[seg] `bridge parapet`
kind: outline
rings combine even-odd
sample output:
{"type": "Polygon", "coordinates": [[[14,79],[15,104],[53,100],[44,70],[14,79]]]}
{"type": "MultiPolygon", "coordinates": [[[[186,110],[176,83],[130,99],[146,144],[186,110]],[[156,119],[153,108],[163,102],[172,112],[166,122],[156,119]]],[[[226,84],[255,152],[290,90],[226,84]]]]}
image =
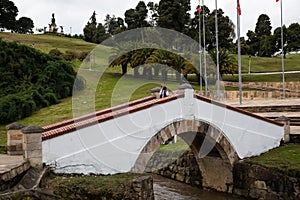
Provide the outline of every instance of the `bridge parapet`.
{"type": "Polygon", "coordinates": [[[179,98],[183,98],[183,93],[171,95],[162,99],[156,99],[155,95],[151,95],[151,96],[120,105],[110,108],[99,111],[77,118],[68,120],[43,127],[45,131],[42,136],[42,139],[45,140],[49,139],[81,129],[92,125],[110,120],[120,116],[128,114],[142,110],[155,105],[164,103],[179,98]]]}

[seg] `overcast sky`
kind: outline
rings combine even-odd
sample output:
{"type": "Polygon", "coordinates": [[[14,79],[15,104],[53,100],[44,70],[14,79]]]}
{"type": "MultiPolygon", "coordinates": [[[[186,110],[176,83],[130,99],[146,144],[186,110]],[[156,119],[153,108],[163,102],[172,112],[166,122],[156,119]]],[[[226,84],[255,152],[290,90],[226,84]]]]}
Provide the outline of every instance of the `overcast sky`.
{"type": "MultiPolygon", "coordinates": [[[[66,34],[82,34],[84,28],[93,12],[96,11],[98,23],[103,23],[104,19],[107,14],[113,15],[124,18],[124,14],[127,9],[135,8],[139,0],[12,0],[19,9],[19,14],[17,18],[24,16],[31,18],[34,22],[35,28],[39,28],[48,27],[51,22],[51,17],[52,13],[55,13],[56,23],[59,26],[64,26],[64,30],[66,34]]],[[[255,30],[255,25],[260,14],[267,14],[270,18],[272,27],[280,27],[280,3],[275,0],[240,0],[241,10],[242,10],[241,21],[241,36],[246,36],[247,30],[255,30]]],[[[299,12],[300,4],[300,0],[283,0],[283,22],[288,26],[292,23],[300,23],[300,16],[299,12]]],[[[224,12],[236,25],[236,0],[218,0],[218,8],[222,8],[224,12]]],[[[205,0],[205,5],[211,10],[215,9],[216,5],[214,0],[205,0]]],[[[191,14],[195,11],[199,0],[191,0],[191,14]]],[[[151,0],[154,2],[159,2],[159,0],[151,0]]],[[[145,0],[146,5],[149,1],[145,0]]]]}

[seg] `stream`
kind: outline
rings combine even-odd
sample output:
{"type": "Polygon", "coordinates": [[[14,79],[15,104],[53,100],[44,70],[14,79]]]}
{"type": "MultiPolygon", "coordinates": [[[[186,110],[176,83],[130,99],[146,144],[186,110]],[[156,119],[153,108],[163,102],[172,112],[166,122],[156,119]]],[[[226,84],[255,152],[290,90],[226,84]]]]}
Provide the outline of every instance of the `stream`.
{"type": "Polygon", "coordinates": [[[158,175],[153,175],[153,179],[154,183],[153,184],[155,200],[187,200],[185,199],[192,200],[243,200],[246,198],[239,197],[229,194],[222,193],[210,191],[205,191],[199,188],[195,187],[166,178],[163,177],[158,175]]]}

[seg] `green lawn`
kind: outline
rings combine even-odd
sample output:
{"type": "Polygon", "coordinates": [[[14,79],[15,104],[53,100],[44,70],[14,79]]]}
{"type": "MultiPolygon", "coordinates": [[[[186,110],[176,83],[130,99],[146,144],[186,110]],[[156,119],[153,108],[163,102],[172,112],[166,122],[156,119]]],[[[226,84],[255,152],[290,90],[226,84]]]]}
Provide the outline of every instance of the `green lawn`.
{"type": "Polygon", "coordinates": [[[289,176],[300,178],[300,144],[289,144],[272,150],[260,156],[254,158],[248,159],[247,158],[247,162],[248,162],[260,165],[274,170],[285,174],[289,176]]]}
{"type": "MultiPolygon", "coordinates": [[[[270,58],[256,57],[252,56],[251,58],[250,67],[250,71],[251,73],[258,72],[281,72],[282,70],[282,61],[281,56],[272,57],[270,58]]],[[[284,60],[285,66],[285,71],[300,71],[300,54],[289,54],[291,55],[286,55],[286,59],[284,60]]],[[[241,55],[242,67],[242,73],[248,73],[249,71],[249,56],[247,56],[243,55],[242,57],[241,55]]]]}

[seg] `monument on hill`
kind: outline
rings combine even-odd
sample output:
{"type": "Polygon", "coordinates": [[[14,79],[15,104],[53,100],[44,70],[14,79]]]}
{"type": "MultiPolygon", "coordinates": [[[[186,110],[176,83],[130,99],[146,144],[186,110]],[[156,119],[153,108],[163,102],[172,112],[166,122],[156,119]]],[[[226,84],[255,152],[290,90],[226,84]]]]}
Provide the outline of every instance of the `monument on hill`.
{"type": "Polygon", "coordinates": [[[61,27],[61,32],[58,33],[58,27],[55,22],[55,15],[56,14],[52,13],[51,24],[49,24],[49,31],[48,31],[49,33],[62,34],[62,35],[64,34],[63,30],[63,26],[59,26],[61,27]]]}
{"type": "Polygon", "coordinates": [[[55,22],[55,16],[53,12],[52,15],[51,24],[49,24],[49,32],[53,33],[57,33],[58,28],[57,27],[56,23],[55,22]]]}

